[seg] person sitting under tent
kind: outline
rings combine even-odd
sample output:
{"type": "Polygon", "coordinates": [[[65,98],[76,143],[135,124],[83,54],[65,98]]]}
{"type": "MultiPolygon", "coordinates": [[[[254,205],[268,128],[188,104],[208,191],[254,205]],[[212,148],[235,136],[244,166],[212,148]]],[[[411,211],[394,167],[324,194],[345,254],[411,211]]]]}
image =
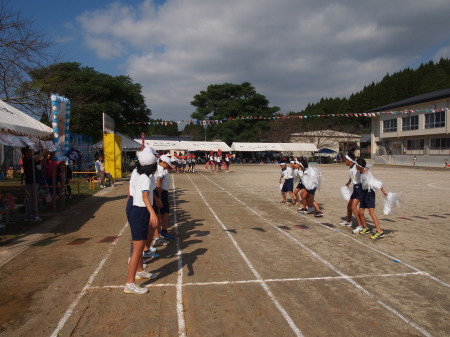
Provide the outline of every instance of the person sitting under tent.
{"type": "Polygon", "coordinates": [[[113,187],[115,186],[114,181],[111,175],[108,171],[105,171],[105,167],[104,165],[103,158],[100,154],[95,164],[95,168],[97,177],[101,179],[101,183],[100,187],[102,188],[106,188],[105,181],[105,177],[109,180],[109,184],[113,187]]]}

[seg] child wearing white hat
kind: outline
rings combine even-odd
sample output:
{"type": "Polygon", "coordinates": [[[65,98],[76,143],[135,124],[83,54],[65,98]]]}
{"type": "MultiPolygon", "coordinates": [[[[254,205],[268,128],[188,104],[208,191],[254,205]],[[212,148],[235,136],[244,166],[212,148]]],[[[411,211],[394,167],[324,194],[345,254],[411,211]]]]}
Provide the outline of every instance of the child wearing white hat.
{"type": "Polygon", "coordinates": [[[155,212],[152,206],[153,200],[153,190],[156,186],[154,181],[149,177],[156,172],[156,156],[152,148],[144,148],[138,155],[138,162],[136,172],[130,181],[130,200],[132,196],[132,206],[127,205],[127,215],[129,222],[131,232],[133,249],[128,266],[128,271],[127,282],[124,288],[124,293],[139,294],[144,294],[148,292],[148,289],[136,285],[135,279],[152,279],[156,277],[156,274],[149,273],[143,270],[142,254],[149,230],[149,225],[156,229],[158,224],[158,220],[155,212]]]}

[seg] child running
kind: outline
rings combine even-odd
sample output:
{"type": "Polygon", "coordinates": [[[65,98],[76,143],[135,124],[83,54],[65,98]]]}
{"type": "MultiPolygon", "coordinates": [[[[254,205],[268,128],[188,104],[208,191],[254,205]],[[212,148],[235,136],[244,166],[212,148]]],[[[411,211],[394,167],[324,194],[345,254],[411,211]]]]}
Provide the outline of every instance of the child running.
{"type": "Polygon", "coordinates": [[[361,226],[361,221],[359,217],[358,206],[360,202],[362,195],[362,191],[360,171],[358,171],[355,161],[357,159],[353,153],[349,152],[345,157],[345,162],[349,169],[349,179],[345,186],[348,187],[352,182],[353,186],[353,192],[347,205],[347,213],[346,220],[340,223],[341,226],[352,226],[352,214],[354,214],[357,222],[357,226],[361,226]]]}
{"type": "Polygon", "coordinates": [[[317,217],[323,217],[324,215],[315,199],[315,194],[320,184],[320,179],[321,173],[317,168],[309,167],[309,166],[306,160],[301,160],[300,167],[303,172],[303,186],[305,190],[304,194],[303,203],[303,211],[299,211],[307,214],[313,213],[308,211],[307,206],[312,206],[316,212],[314,216],[317,217]]]}
{"type": "Polygon", "coordinates": [[[124,293],[139,294],[144,294],[148,292],[148,289],[135,284],[135,279],[153,279],[157,275],[149,273],[143,270],[142,254],[149,229],[149,225],[153,228],[158,227],[158,220],[152,206],[153,200],[153,189],[157,186],[149,177],[156,172],[156,157],[151,148],[146,148],[138,153],[138,161],[135,175],[130,182],[130,196],[132,196],[132,207],[127,203],[127,215],[131,231],[132,239],[133,249],[128,266],[128,271],[127,282],[124,288],[124,293]]]}
{"type": "Polygon", "coordinates": [[[382,186],[382,183],[374,178],[371,174],[366,166],[366,162],[363,158],[359,158],[356,160],[357,168],[361,175],[362,187],[362,198],[360,203],[359,214],[362,226],[359,226],[352,232],[362,234],[371,233],[372,229],[367,226],[366,220],[364,214],[366,207],[369,211],[369,214],[374,222],[376,229],[376,233],[370,237],[373,239],[383,238],[384,233],[380,226],[378,217],[375,213],[375,188],[379,188],[382,193],[387,197],[387,193],[382,186]]]}
{"type": "Polygon", "coordinates": [[[292,170],[290,167],[286,167],[286,163],[282,163],[280,164],[281,170],[281,175],[279,181],[281,185],[283,178],[284,180],[281,190],[282,199],[281,203],[285,203],[287,202],[286,197],[286,192],[290,192],[289,193],[291,197],[291,201],[290,205],[295,205],[295,199],[293,193],[293,181],[292,170]]]}

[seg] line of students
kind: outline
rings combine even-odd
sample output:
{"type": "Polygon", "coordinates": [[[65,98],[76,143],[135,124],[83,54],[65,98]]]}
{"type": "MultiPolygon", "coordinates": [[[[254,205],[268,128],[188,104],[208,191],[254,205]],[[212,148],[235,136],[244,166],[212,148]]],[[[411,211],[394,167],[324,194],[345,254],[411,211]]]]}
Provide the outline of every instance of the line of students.
{"type": "Polygon", "coordinates": [[[225,172],[228,174],[232,156],[231,154],[226,154],[224,157],[220,151],[216,153],[211,151],[207,159],[205,164],[205,168],[207,171],[209,168],[212,172],[216,172],[221,171],[222,166],[225,166],[225,172]]]}
{"type": "Polygon", "coordinates": [[[128,269],[127,282],[124,288],[124,293],[141,294],[148,293],[148,289],[140,286],[135,283],[135,279],[152,279],[158,276],[154,273],[146,272],[143,258],[155,258],[159,256],[156,252],[156,247],[167,245],[169,241],[176,238],[167,232],[170,206],[169,203],[168,191],[170,187],[170,176],[169,172],[172,168],[172,162],[168,156],[163,155],[158,159],[155,151],[151,148],[146,147],[137,154],[138,160],[136,169],[132,172],[129,185],[129,195],[126,208],[126,212],[131,232],[131,249],[128,265],[128,269]]]}
{"type": "Polygon", "coordinates": [[[320,208],[319,204],[315,200],[315,195],[317,190],[320,189],[321,177],[321,173],[318,168],[309,166],[306,160],[302,159],[301,161],[295,160],[290,161],[289,166],[285,163],[280,163],[281,171],[281,175],[279,180],[282,198],[281,203],[287,203],[286,193],[289,193],[291,200],[290,205],[294,206],[297,204],[301,207],[297,210],[303,214],[310,214],[315,212],[315,217],[323,217],[324,215],[320,208]],[[298,179],[298,183],[294,190],[294,181],[298,179]]]}
{"type": "MultiPolygon", "coordinates": [[[[384,232],[381,228],[378,217],[375,212],[375,189],[379,189],[386,197],[389,194],[384,190],[382,182],[378,180],[370,173],[365,160],[362,157],[357,159],[353,153],[348,153],[345,157],[345,162],[349,169],[349,180],[344,186],[348,188],[352,185],[353,189],[347,205],[347,213],[346,220],[340,223],[341,226],[352,226],[352,214],[356,218],[357,226],[353,229],[353,233],[367,234],[372,232],[371,239],[377,239],[384,236],[384,232]],[[372,219],[376,229],[374,234],[368,225],[364,213],[367,208],[372,219]]],[[[320,189],[321,173],[317,168],[309,166],[306,160],[291,160],[289,166],[285,163],[280,164],[281,169],[280,184],[282,198],[281,203],[287,203],[287,197],[286,193],[290,193],[291,201],[289,205],[295,206],[297,204],[301,207],[297,210],[303,214],[310,214],[315,212],[315,217],[322,217],[324,215],[315,199],[315,192],[320,189]],[[293,188],[295,179],[299,181],[294,190],[293,188]]]]}
{"type": "Polygon", "coordinates": [[[197,160],[195,155],[196,154],[190,153],[186,156],[181,154],[179,155],[175,152],[173,157],[171,158],[171,162],[174,167],[176,173],[195,172],[195,168],[197,160]],[[186,167],[188,168],[186,172],[186,167]]]}

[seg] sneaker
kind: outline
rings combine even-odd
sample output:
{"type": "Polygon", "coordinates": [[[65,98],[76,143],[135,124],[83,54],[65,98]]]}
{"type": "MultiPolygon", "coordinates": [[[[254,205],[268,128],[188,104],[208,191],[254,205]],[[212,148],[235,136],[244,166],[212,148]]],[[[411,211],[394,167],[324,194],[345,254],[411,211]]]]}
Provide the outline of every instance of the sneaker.
{"type": "Polygon", "coordinates": [[[350,222],[344,221],[338,224],[341,226],[350,226],[353,224],[350,222]]]}
{"type": "Polygon", "coordinates": [[[310,207],[306,212],[307,214],[311,214],[315,212],[315,208],[314,207],[310,207]]]}
{"type": "Polygon", "coordinates": [[[321,217],[325,216],[324,215],[323,212],[317,212],[314,216],[318,218],[321,217]]]}
{"type": "Polygon", "coordinates": [[[371,239],[375,239],[382,238],[384,236],[384,232],[382,231],[380,232],[376,232],[373,236],[372,234],[371,239]]]}
{"type": "Polygon", "coordinates": [[[104,185],[100,185],[101,190],[102,189],[106,187],[104,185]]]}
{"type": "Polygon", "coordinates": [[[299,208],[297,211],[301,213],[303,213],[307,212],[307,209],[303,208],[299,208]]]}
{"type": "Polygon", "coordinates": [[[155,239],[154,243],[153,244],[154,247],[161,246],[165,246],[169,244],[169,241],[165,239],[160,237],[160,238],[155,239]]]}
{"type": "Polygon", "coordinates": [[[139,286],[134,283],[127,283],[124,288],[124,293],[133,294],[146,294],[148,291],[148,289],[139,286]]]}
{"type": "Polygon", "coordinates": [[[154,279],[158,276],[157,275],[156,273],[150,273],[146,271],[142,270],[144,271],[136,272],[135,278],[139,280],[140,279],[154,279]]]}
{"type": "Polygon", "coordinates": [[[352,232],[355,234],[360,233],[360,231],[362,231],[364,227],[360,226],[357,226],[352,232]]]}
{"type": "Polygon", "coordinates": [[[161,236],[167,240],[174,240],[176,237],[167,233],[166,231],[165,233],[161,233],[161,236]]]}
{"type": "Polygon", "coordinates": [[[362,234],[371,233],[372,229],[368,227],[366,227],[362,229],[359,233],[360,234],[362,234]]]}
{"type": "Polygon", "coordinates": [[[142,254],[144,258],[155,258],[159,257],[159,254],[157,254],[153,252],[150,250],[146,251],[143,251],[143,254],[142,254]]]}

